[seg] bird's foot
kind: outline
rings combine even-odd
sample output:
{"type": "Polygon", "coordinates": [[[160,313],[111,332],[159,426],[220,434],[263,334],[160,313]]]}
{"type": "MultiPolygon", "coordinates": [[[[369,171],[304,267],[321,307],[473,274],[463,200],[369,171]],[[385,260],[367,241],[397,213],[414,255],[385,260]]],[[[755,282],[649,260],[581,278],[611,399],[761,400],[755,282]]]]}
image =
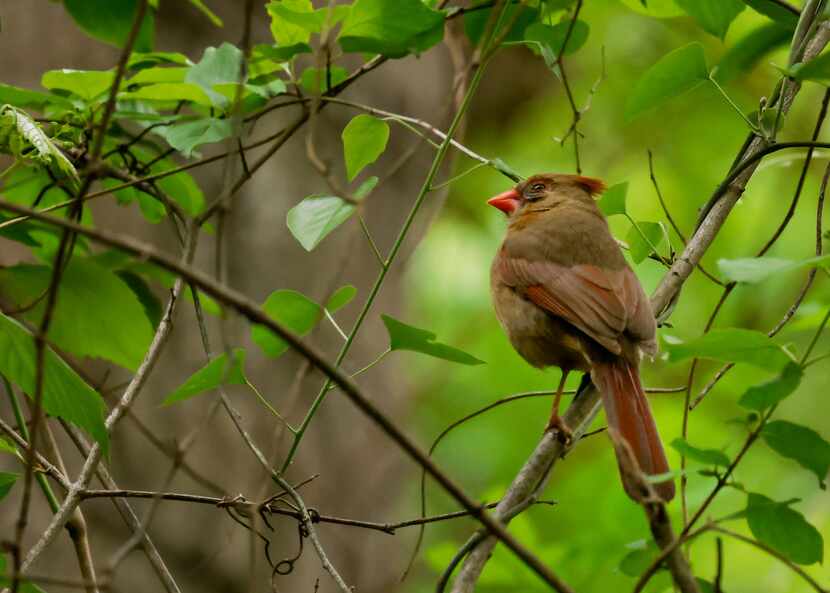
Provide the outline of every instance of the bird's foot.
{"type": "Polygon", "coordinates": [[[546,427],[545,432],[550,431],[555,431],[558,439],[565,445],[569,445],[572,442],[573,432],[567,425],[559,414],[553,414],[551,417],[546,427]]]}

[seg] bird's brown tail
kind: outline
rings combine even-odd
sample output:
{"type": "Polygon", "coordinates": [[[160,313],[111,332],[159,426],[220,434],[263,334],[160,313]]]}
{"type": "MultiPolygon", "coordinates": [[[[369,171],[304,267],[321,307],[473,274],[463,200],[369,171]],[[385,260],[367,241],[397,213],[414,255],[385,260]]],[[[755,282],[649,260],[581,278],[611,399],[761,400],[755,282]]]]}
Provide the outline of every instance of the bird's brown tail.
{"type": "MultiPolygon", "coordinates": [[[[665,453],[645,394],[641,384],[637,367],[621,356],[613,356],[595,362],[592,368],[591,377],[601,394],[609,428],[615,432],[617,437],[623,439],[628,445],[641,470],[647,475],[657,475],[667,473],[669,468],[665,453]]],[[[655,491],[666,501],[672,500],[676,491],[672,479],[654,484],[655,491]]],[[[628,495],[636,500],[640,497],[622,475],[623,485],[628,495]]]]}

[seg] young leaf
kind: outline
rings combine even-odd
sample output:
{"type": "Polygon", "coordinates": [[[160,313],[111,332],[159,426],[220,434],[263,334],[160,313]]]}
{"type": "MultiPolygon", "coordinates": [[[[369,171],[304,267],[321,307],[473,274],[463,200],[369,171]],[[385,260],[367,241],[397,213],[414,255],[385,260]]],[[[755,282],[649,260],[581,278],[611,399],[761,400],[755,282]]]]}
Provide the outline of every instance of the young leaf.
{"type": "Polygon", "coordinates": [[[788,43],[792,36],[792,30],[775,23],[769,23],[749,33],[728,50],[721,59],[713,73],[714,78],[722,84],[731,80],[742,74],[748,73],[768,53],[788,43]]]}
{"type": "MultiPolygon", "coordinates": [[[[134,21],[139,4],[138,0],[64,0],[64,7],[83,31],[92,37],[117,47],[122,47],[127,40],[134,21]]],[[[143,19],[135,45],[135,51],[146,52],[152,51],[154,35],[154,17],[153,10],[147,10],[143,19]]]]}
{"type": "Polygon", "coordinates": [[[688,14],[694,18],[705,31],[723,40],[730,24],[745,7],[741,0],[675,0],[680,7],[688,14]]]}
{"type": "Polygon", "coordinates": [[[763,333],[756,331],[736,328],[716,329],[686,342],[664,334],[665,350],[671,363],[697,357],[716,360],[723,362],[746,363],[768,371],[779,371],[792,361],[784,350],[763,333]]]}
{"type": "Polygon", "coordinates": [[[219,142],[229,137],[233,133],[230,119],[204,118],[199,120],[178,124],[164,128],[163,136],[171,146],[188,158],[192,156],[195,148],[202,145],[219,142]]]}
{"type": "MultiPolygon", "coordinates": [[[[48,347],[45,354],[43,396],[43,408],[48,414],[62,418],[78,426],[86,431],[106,450],[108,446],[108,438],[104,423],[104,404],[100,395],[88,386],[70,367],[48,347]]],[[[17,386],[30,397],[34,397],[36,369],[34,338],[26,329],[13,319],[0,314],[0,373],[17,386]]]]}
{"type": "MultiPolygon", "coordinates": [[[[141,304],[131,289],[114,273],[91,260],[75,256],[68,264],[63,274],[59,299],[55,307],[48,338],[65,350],[79,356],[101,357],[133,371],[138,367],[152,339],[153,329],[141,304]]],[[[19,265],[0,271],[0,288],[20,307],[36,302],[48,288],[52,273],[48,266],[19,265]]],[[[31,323],[38,324],[43,314],[45,299],[37,303],[22,314],[31,323]]]]}
{"type": "Polygon", "coordinates": [[[353,300],[358,290],[353,285],[345,285],[334,292],[329,299],[325,306],[326,309],[331,313],[335,312],[346,305],[353,300]]]}
{"type": "Polygon", "coordinates": [[[349,218],[355,210],[355,206],[336,196],[311,196],[306,198],[287,212],[287,225],[292,234],[307,251],[311,251],[330,233],[349,218]]]}
{"type": "Polygon", "coordinates": [[[605,191],[598,202],[598,206],[605,216],[621,214],[626,214],[626,200],[628,188],[628,182],[623,182],[612,186],[605,191]]]}
{"type": "Polygon", "coordinates": [[[685,456],[707,465],[719,466],[724,468],[730,466],[730,460],[728,456],[721,451],[716,449],[703,449],[692,446],[688,442],[681,438],[676,438],[671,442],[671,446],[680,453],[685,456]]]}
{"type": "Polygon", "coordinates": [[[418,352],[442,359],[467,365],[473,365],[484,364],[484,362],[461,350],[435,341],[437,336],[433,333],[401,322],[387,315],[381,315],[383,322],[389,334],[391,350],[405,350],[418,352]]]}
{"type": "Polygon", "coordinates": [[[762,436],[767,444],[783,457],[794,460],[806,469],[814,473],[817,477],[821,488],[826,489],[824,481],[830,468],[830,444],[815,431],[809,428],[783,420],[769,422],[762,431],[762,436]]]}
{"type": "Polygon", "coordinates": [[[799,386],[803,373],[802,368],[794,362],[790,362],[784,368],[780,376],[766,382],[752,386],[743,394],[738,403],[749,410],[762,411],[777,403],[792,394],[799,386]]]}
{"type": "Polygon", "coordinates": [[[219,48],[211,47],[206,48],[200,61],[191,67],[185,78],[185,82],[194,84],[202,88],[211,99],[215,105],[222,107],[228,104],[228,100],[222,95],[214,91],[213,86],[220,84],[231,83],[235,84],[240,82],[241,69],[244,57],[241,50],[227,42],[222,44],[219,48]]]}
{"type": "Polygon", "coordinates": [[[345,52],[361,52],[379,54],[392,58],[399,58],[411,53],[423,52],[442,40],[444,29],[444,15],[440,12],[429,8],[420,0],[355,0],[343,24],[338,38],[341,46],[345,52]]]}
{"type": "Polygon", "coordinates": [[[748,525],[754,536],[761,542],[769,546],[795,563],[807,565],[823,561],[823,538],[816,528],[807,521],[801,513],[789,507],[787,503],[778,503],[760,494],[749,493],[746,512],[748,525]]]}
{"type": "MultiPolygon", "coordinates": [[[[265,312],[272,318],[299,336],[307,334],[315,326],[322,316],[323,312],[320,306],[300,293],[292,290],[277,290],[270,295],[262,306],[265,312]]],[[[288,348],[288,344],[265,327],[255,324],[252,328],[252,339],[268,356],[277,357],[284,353],[288,348]]]]}
{"type": "Polygon", "coordinates": [[[114,71],[88,71],[63,69],[47,71],[41,76],[41,83],[43,87],[52,90],[58,89],[67,91],[87,101],[91,101],[109,90],[114,80],[114,71]]]}
{"type": "Polygon", "coordinates": [[[300,45],[308,46],[311,34],[309,29],[284,19],[284,14],[280,14],[278,7],[296,13],[313,13],[313,8],[311,0],[281,0],[268,3],[267,10],[271,17],[271,32],[276,42],[283,48],[300,45]]]}
{"type": "Polygon", "coordinates": [[[626,242],[629,246],[629,252],[633,261],[638,264],[652,254],[661,243],[664,235],[662,227],[659,223],[644,221],[638,221],[635,226],[632,226],[626,236],[626,242]]]}
{"type": "Polygon", "coordinates": [[[20,476],[18,474],[5,472],[0,472],[0,501],[8,494],[15,483],[20,476]]]}
{"type": "Polygon", "coordinates": [[[574,53],[584,45],[588,38],[590,29],[585,22],[578,20],[574,23],[563,53],[562,46],[571,27],[571,21],[567,20],[554,25],[549,25],[537,22],[529,26],[524,32],[524,40],[530,42],[529,46],[533,49],[537,43],[549,49],[553,56],[566,55],[574,53]]]}
{"type": "Polygon", "coordinates": [[[386,147],[389,136],[389,127],[386,122],[366,114],[362,114],[353,118],[342,131],[342,138],[348,180],[352,181],[360,172],[363,168],[372,163],[382,154],[386,147]]]}
{"type": "Polygon", "coordinates": [[[708,70],[702,45],[696,41],[666,54],[639,79],[627,101],[625,109],[625,118],[629,121],[642,113],[657,107],[663,103],[692,89],[708,78],[708,70]]]}
{"type": "Polygon", "coordinates": [[[222,385],[243,385],[247,383],[244,367],[246,354],[244,349],[239,348],[233,351],[233,358],[230,363],[226,353],[219,355],[195,373],[183,384],[165,398],[162,405],[167,406],[217,388],[222,385]]]}

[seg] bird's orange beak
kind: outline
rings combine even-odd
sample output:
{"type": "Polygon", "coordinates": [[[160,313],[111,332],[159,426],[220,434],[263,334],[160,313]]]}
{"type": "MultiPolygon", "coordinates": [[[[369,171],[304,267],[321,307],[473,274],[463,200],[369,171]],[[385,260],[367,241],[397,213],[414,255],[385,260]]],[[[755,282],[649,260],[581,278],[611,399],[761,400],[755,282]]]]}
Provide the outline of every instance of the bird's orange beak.
{"type": "Polygon", "coordinates": [[[508,215],[512,214],[519,206],[520,202],[520,195],[515,189],[511,189],[492,198],[487,201],[488,204],[495,207],[508,215]]]}

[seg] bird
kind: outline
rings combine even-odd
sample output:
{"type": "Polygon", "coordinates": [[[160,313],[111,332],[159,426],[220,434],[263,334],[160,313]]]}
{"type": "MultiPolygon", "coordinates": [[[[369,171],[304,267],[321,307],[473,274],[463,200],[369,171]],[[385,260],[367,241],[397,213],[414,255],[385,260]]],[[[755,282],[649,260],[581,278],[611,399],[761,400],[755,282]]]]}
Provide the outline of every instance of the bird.
{"type": "MultiPolygon", "coordinates": [[[[649,300],[609,228],[596,200],[607,186],[599,179],[572,174],[550,173],[531,176],[513,188],[488,200],[488,204],[507,214],[508,223],[506,234],[491,265],[491,291],[495,313],[515,351],[536,368],[560,367],[561,375],[546,430],[554,430],[567,442],[573,434],[558,412],[567,376],[574,371],[586,373],[600,393],[612,440],[625,442],[640,470],[648,476],[661,476],[651,485],[661,500],[670,501],[676,493],[666,456],[639,374],[640,359],[645,355],[653,358],[657,351],[655,318],[649,300]]],[[[643,498],[639,489],[626,478],[624,451],[615,446],[624,490],[634,501],[643,498]]]]}

